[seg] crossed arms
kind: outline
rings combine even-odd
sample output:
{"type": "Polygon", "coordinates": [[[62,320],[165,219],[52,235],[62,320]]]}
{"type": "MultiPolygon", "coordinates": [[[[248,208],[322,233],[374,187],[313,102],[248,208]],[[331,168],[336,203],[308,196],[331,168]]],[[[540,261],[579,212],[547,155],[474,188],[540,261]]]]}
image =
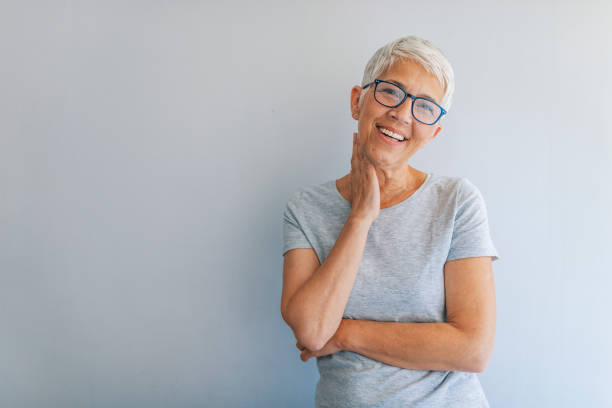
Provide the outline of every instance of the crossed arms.
{"type": "Polygon", "coordinates": [[[387,364],[410,369],[444,370],[480,372],[485,369],[493,350],[496,321],[495,294],[491,260],[490,256],[456,259],[445,263],[444,274],[447,321],[430,323],[384,322],[363,320],[341,319],[354,283],[361,259],[351,255],[357,253],[362,255],[369,226],[359,220],[348,220],[324,263],[320,264],[313,249],[299,248],[288,251],[285,255],[283,269],[283,290],[281,302],[281,314],[294,333],[304,361],[311,357],[326,355],[341,350],[350,350],[387,364]]]}

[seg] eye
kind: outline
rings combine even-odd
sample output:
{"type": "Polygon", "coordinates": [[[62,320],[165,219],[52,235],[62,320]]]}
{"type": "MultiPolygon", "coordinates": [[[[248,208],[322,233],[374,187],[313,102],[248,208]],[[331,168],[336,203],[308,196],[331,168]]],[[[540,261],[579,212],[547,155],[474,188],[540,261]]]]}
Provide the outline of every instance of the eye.
{"type": "Polygon", "coordinates": [[[433,113],[435,110],[434,105],[433,105],[429,102],[425,100],[419,100],[417,106],[419,109],[423,109],[429,112],[429,113],[433,113]]]}
{"type": "Polygon", "coordinates": [[[388,87],[386,87],[381,89],[382,92],[388,94],[388,95],[399,96],[400,92],[396,89],[388,87]]]}

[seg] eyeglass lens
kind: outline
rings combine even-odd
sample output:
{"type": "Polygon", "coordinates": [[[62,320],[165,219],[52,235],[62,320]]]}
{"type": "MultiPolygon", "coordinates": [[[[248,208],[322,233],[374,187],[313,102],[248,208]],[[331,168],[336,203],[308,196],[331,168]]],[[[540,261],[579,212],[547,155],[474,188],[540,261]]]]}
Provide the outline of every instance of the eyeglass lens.
{"type": "MultiPolygon", "coordinates": [[[[377,101],[386,106],[390,107],[394,107],[400,103],[404,97],[405,93],[402,89],[392,84],[380,82],[376,88],[375,97],[377,101]]],[[[425,99],[418,98],[414,101],[413,114],[416,119],[429,125],[437,120],[442,110],[435,104],[425,99]]]]}

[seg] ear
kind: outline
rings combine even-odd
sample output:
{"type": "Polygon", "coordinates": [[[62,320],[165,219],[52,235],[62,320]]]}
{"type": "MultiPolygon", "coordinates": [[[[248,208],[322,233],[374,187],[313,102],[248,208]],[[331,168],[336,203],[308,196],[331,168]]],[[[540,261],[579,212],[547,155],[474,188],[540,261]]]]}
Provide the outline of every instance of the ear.
{"type": "Polygon", "coordinates": [[[356,121],[359,117],[360,112],[359,111],[359,100],[362,89],[360,86],[355,85],[351,90],[350,101],[350,107],[351,115],[356,121]]]}

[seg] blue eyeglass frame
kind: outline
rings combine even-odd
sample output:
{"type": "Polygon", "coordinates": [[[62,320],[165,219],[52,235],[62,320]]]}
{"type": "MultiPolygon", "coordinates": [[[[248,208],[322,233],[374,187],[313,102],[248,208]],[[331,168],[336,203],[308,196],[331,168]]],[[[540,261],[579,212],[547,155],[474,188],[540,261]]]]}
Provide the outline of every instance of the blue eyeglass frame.
{"type": "Polygon", "coordinates": [[[395,83],[378,79],[375,80],[363,86],[363,90],[374,83],[375,84],[374,93],[374,97],[377,102],[382,105],[387,107],[394,108],[400,106],[409,96],[413,102],[411,108],[411,113],[414,119],[423,124],[428,125],[433,125],[437,123],[443,115],[448,112],[441,106],[435,102],[429,99],[421,97],[417,97],[413,95],[406,92],[402,87],[395,83]],[[417,99],[422,99],[434,104],[440,108],[441,112],[437,119],[431,123],[427,123],[423,122],[416,118],[414,114],[414,104],[417,99]],[[380,83],[386,83],[394,86],[400,89],[404,94],[404,96],[401,101],[397,104],[393,106],[386,105],[380,102],[376,97],[376,92],[377,88],[380,83]]]}

